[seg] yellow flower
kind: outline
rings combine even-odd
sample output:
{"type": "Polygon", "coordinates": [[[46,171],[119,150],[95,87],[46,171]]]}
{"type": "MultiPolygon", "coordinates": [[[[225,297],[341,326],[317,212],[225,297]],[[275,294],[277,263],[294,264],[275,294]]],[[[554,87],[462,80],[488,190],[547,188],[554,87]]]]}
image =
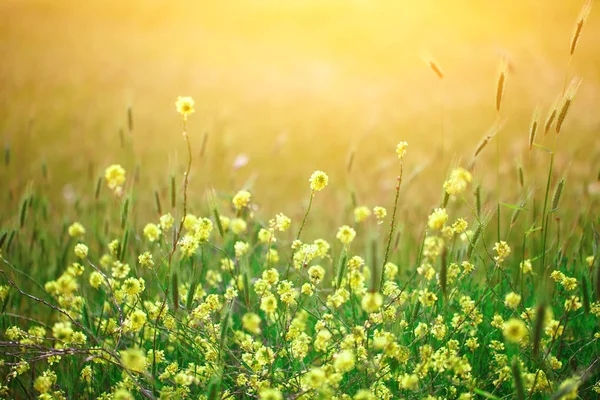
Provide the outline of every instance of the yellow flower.
{"type": "Polygon", "coordinates": [[[266,258],[268,263],[278,263],[280,259],[278,251],[275,249],[272,248],[268,250],[267,256],[266,258]]]}
{"type": "Polygon", "coordinates": [[[265,281],[270,285],[275,285],[278,283],[279,279],[279,273],[276,268],[272,268],[267,270],[263,271],[262,275],[262,279],[265,281]]]}
{"type": "Polygon", "coordinates": [[[152,254],[148,252],[144,252],[138,256],[138,261],[141,266],[149,268],[152,268],[154,265],[152,254]]]}
{"type": "Polygon", "coordinates": [[[117,164],[114,164],[105,169],[105,179],[109,188],[116,194],[118,195],[122,194],[122,187],[124,183],[126,178],[125,179],[126,172],[124,168],[117,164]]]}
{"type": "Polygon", "coordinates": [[[317,248],[316,256],[319,257],[326,257],[328,252],[330,248],[330,244],[326,241],[323,239],[315,239],[313,243],[317,248]]]}
{"type": "Polygon", "coordinates": [[[180,247],[182,252],[186,257],[190,257],[194,255],[200,244],[198,239],[194,236],[189,234],[184,236],[179,240],[178,244],[180,247]]]}
{"type": "Polygon", "coordinates": [[[277,292],[280,296],[281,301],[286,304],[290,304],[294,302],[297,295],[292,282],[285,280],[278,284],[277,292]]]}
{"type": "Polygon", "coordinates": [[[343,373],[351,371],[355,365],[355,357],[352,351],[348,350],[344,350],[335,356],[334,367],[337,371],[339,371],[343,373]]]}
{"type": "Polygon", "coordinates": [[[195,103],[192,97],[186,97],[178,96],[177,100],[175,103],[178,112],[186,121],[188,116],[192,114],[195,111],[194,108],[195,103]]]}
{"type": "Polygon", "coordinates": [[[503,262],[505,258],[509,256],[511,252],[511,249],[509,245],[504,241],[499,241],[501,242],[496,243],[493,249],[496,251],[497,255],[495,259],[499,264],[503,262]]]}
{"type": "Polygon", "coordinates": [[[308,275],[312,283],[316,285],[317,284],[322,280],[325,274],[325,272],[324,268],[319,265],[312,265],[308,270],[308,275]]]}
{"type": "Polygon", "coordinates": [[[149,223],[144,227],[143,232],[145,237],[151,242],[158,240],[161,234],[161,230],[158,225],[151,223],[149,223]]]}
{"type": "Polygon", "coordinates": [[[504,327],[504,320],[502,316],[498,314],[495,314],[490,325],[496,328],[501,329],[504,327]]]}
{"type": "Polygon", "coordinates": [[[249,192],[245,190],[241,190],[233,197],[232,202],[234,206],[237,210],[241,210],[242,208],[247,207],[249,203],[251,198],[251,194],[249,192]]]}
{"type": "Polygon", "coordinates": [[[259,393],[259,400],[282,400],[283,398],[281,393],[279,390],[270,388],[265,388],[267,389],[262,389],[259,393]]]}
{"type": "Polygon", "coordinates": [[[136,310],[123,322],[123,328],[125,332],[139,332],[142,328],[146,322],[147,315],[141,310],[136,310]]]}
{"type": "Polygon", "coordinates": [[[336,236],[342,243],[347,245],[353,241],[356,235],[356,231],[352,228],[347,225],[342,225],[344,226],[340,227],[338,231],[336,236]]]}
{"type": "Polygon", "coordinates": [[[414,330],[414,332],[417,337],[422,337],[424,336],[429,332],[428,325],[423,322],[420,322],[414,330]]]}
{"type": "Polygon", "coordinates": [[[275,218],[274,225],[275,229],[276,229],[282,232],[287,230],[290,227],[291,223],[291,219],[285,215],[281,213],[278,213],[275,218]]]}
{"type": "Polygon", "coordinates": [[[89,384],[91,383],[91,381],[93,373],[92,369],[90,365],[87,365],[87,366],[83,368],[80,375],[82,379],[83,380],[89,384]]]}
{"type": "MultiPolygon", "coordinates": [[[[109,251],[112,256],[117,256],[118,253],[120,249],[120,245],[119,241],[115,239],[111,241],[108,245],[108,247],[109,251]]],[[[107,257],[109,258],[105,258],[105,262],[107,262],[107,266],[111,261],[110,256],[107,257]]],[[[106,254],[103,258],[107,256],[106,254]]],[[[101,258],[101,262],[102,264],[102,260],[101,258]]]]}
{"type": "Polygon", "coordinates": [[[90,274],[89,281],[90,285],[95,288],[97,289],[100,285],[104,283],[103,277],[99,272],[95,271],[94,271],[90,274]]]}
{"type": "Polygon", "coordinates": [[[224,295],[225,299],[231,301],[238,297],[239,292],[235,289],[233,287],[229,286],[229,288],[228,286],[224,295]]]}
{"type": "Polygon", "coordinates": [[[505,322],[504,325],[503,334],[506,340],[513,343],[519,343],[527,334],[527,328],[525,324],[522,320],[516,318],[512,318],[505,322]]]}
{"type": "Polygon", "coordinates": [[[398,159],[402,160],[406,153],[408,145],[408,143],[404,141],[400,142],[399,142],[396,148],[396,152],[398,156],[398,159]]]}
{"type": "Polygon", "coordinates": [[[404,374],[401,379],[400,382],[401,387],[405,389],[411,390],[415,390],[418,388],[419,384],[419,379],[418,375],[414,374],[404,374]]]}
{"type": "Polygon", "coordinates": [[[143,278],[138,279],[131,277],[123,282],[122,288],[126,294],[133,297],[139,294],[145,290],[145,282],[143,278]]]}
{"type": "Polygon", "coordinates": [[[200,242],[204,242],[208,240],[213,229],[213,224],[211,220],[207,218],[200,218],[195,228],[194,235],[196,239],[200,242]]]}
{"type": "Polygon", "coordinates": [[[40,393],[44,394],[50,391],[57,380],[57,377],[55,372],[48,370],[34,380],[34,389],[40,393]]]}
{"type": "Polygon", "coordinates": [[[264,228],[261,228],[258,233],[257,237],[259,241],[265,244],[277,242],[272,231],[264,228]]]}
{"type": "Polygon", "coordinates": [[[356,393],[352,399],[355,400],[377,400],[377,398],[370,390],[366,389],[360,389],[360,390],[356,392],[356,393]]]}
{"type": "Polygon", "coordinates": [[[447,239],[451,239],[455,233],[452,227],[448,226],[444,226],[441,231],[442,236],[447,239]]]}
{"type": "Polygon", "coordinates": [[[561,272],[557,270],[554,270],[550,275],[550,276],[555,282],[559,282],[566,278],[566,276],[561,272]]]}
{"type": "Polygon", "coordinates": [[[479,347],[479,344],[477,340],[477,337],[473,337],[466,340],[465,344],[472,352],[479,347]]]}
{"type": "Polygon", "coordinates": [[[268,314],[271,314],[275,312],[277,308],[277,300],[273,294],[267,294],[269,295],[265,296],[261,299],[261,303],[260,308],[268,314]]]}
{"type": "Polygon", "coordinates": [[[434,293],[429,291],[428,289],[423,289],[425,290],[419,290],[418,293],[418,299],[421,304],[426,307],[432,307],[438,299],[438,298],[434,293]]]}
{"type": "Polygon", "coordinates": [[[326,378],[326,374],[324,370],[317,367],[310,370],[304,377],[304,382],[307,387],[314,389],[318,389],[322,387],[326,378]]]}
{"type": "Polygon", "coordinates": [[[122,365],[129,370],[137,372],[141,372],[145,370],[146,364],[146,357],[142,349],[136,348],[130,348],[120,352],[121,360],[122,365]]]}
{"type": "Polygon", "coordinates": [[[389,262],[385,264],[384,269],[385,278],[389,280],[394,280],[398,273],[399,269],[397,265],[391,262],[389,262]]]}
{"type": "Polygon", "coordinates": [[[86,257],[87,257],[89,249],[88,248],[85,244],[81,243],[79,243],[75,246],[74,251],[75,254],[78,258],[83,259],[86,257]]]}
{"type": "Polygon", "coordinates": [[[230,218],[222,215],[219,216],[219,221],[224,232],[228,231],[230,224],[231,221],[230,218]]]}
{"type": "Polygon", "coordinates": [[[551,357],[550,358],[550,364],[552,368],[552,369],[556,370],[562,368],[563,363],[554,356],[553,356],[551,357]]]}
{"type": "Polygon", "coordinates": [[[387,214],[387,210],[383,207],[379,206],[377,206],[373,208],[373,212],[377,218],[378,224],[382,224],[383,223],[383,219],[385,218],[387,214]]]}
{"type": "Polygon", "coordinates": [[[455,221],[456,222],[452,225],[452,229],[453,229],[455,233],[462,233],[467,229],[468,225],[468,224],[464,219],[460,218],[455,221]]]}
{"type": "Polygon", "coordinates": [[[186,231],[195,231],[196,228],[199,223],[198,217],[193,214],[187,214],[183,219],[183,226],[186,231]]]}
{"type": "Polygon", "coordinates": [[[113,265],[111,269],[112,276],[117,279],[122,279],[126,278],[130,271],[130,268],[128,264],[124,264],[117,260],[113,262],[113,265]]]}
{"type": "Polygon", "coordinates": [[[565,311],[575,311],[582,307],[582,303],[581,302],[577,296],[571,296],[570,298],[566,299],[564,304],[565,306],[565,311]]]}
{"type": "Polygon", "coordinates": [[[55,338],[63,341],[68,342],[73,334],[73,330],[70,322],[58,322],[53,325],[52,329],[52,333],[55,338]]]}
{"type": "Polygon", "coordinates": [[[245,254],[246,254],[249,248],[249,244],[245,242],[241,241],[237,241],[234,245],[235,254],[238,259],[244,255],[245,254]]]}
{"type": "Polygon", "coordinates": [[[577,287],[577,279],[572,277],[566,277],[562,279],[561,284],[567,291],[575,290],[577,287]]]}
{"type": "Polygon", "coordinates": [[[359,206],[354,209],[354,212],[355,222],[359,223],[364,221],[365,220],[371,215],[371,211],[368,207],[364,206],[359,206]]]}
{"type": "Polygon", "coordinates": [[[383,297],[380,293],[376,292],[373,293],[369,292],[364,295],[362,299],[361,304],[362,309],[366,312],[371,313],[377,312],[381,307],[383,303],[383,297]]]}
{"type": "Polygon", "coordinates": [[[505,305],[514,310],[518,307],[521,301],[521,297],[518,293],[511,292],[506,295],[505,300],[505,305]]]}
{"type": "Polygon", "coordinates": [[[468,261],[463,261],[461,264],[461,265],[464,269],[464,274],[468,274],[474,270],[474,266],[468,261]]]}
{"type": "Polygon", "coordinates": [[[306,295],[308,296],[312,296],[314,293],[313,289],[315,288],[309,283],[304,283],[301,288],[301,293],[306,295]]]}
{"type": "Polygon", "coordinates": [[[165,231],[169,229],[173,226],[174,221],[174,217],[169,213],[162,215],[159,220],[159,222],[161,229],[165,231]]]}
{"type": "Polygon", "coordinates": [[[235,218],[230,221],[231,230],[237,235],[239,235],[246,232],[247,230],[247,224],[243,219],[239,218],[235,218]]]}
{"type": "Polygon", "coordinates": [[[242,325],[244,329],[253,334],[257,335],[261,333],[260,325],[261,321],[260,317],[254,313],[246,313],[242,318],[242,325]]]}
{"type": "Polygon", "coordinates": [[[448,219],[448,216],[445,209],[440,208],[436,208],[428,218],[428,224],[429,228],[435,230],[441,230],[448,219]]]}
{"type": "Polygon", "coordinates": [[[472,181],[472,177],[471,173],[464,169],[459,167],[454,169],[451,173],[449,179],[443,184],[444,188],[448,194],[452,195],[456,195],[462,193],[466,189],[468,184],[472,181]]]}
{"type": "Polygon", "coordinates": [[[318,171],[314,171],[309,180],[310,184],[310,187],[312,191],[320,191],[326,187],[328,183],[328,176],[322,171],[316,170],[318,171]]]}
{"type": "Polygon", "coordinates": [[[69,226],[68,231],[69,236],[74,237],[81,236],[85,234],[86,232],[85,228],[78,222],[76,222],[69,226]]]}
{"type": "Polygon", "coordinates": [[[520,263],[520,267],[524,275],[528,274],[532,274],[532,263],[530,259],[527,259],[520,263]]]}
{"type": "Polygon", "coordinates": [[[127,390],[123,388],[121,388],[116,390],[113,396],[113,400],[133,400],[135,399],[133,395],[127,390]]]}

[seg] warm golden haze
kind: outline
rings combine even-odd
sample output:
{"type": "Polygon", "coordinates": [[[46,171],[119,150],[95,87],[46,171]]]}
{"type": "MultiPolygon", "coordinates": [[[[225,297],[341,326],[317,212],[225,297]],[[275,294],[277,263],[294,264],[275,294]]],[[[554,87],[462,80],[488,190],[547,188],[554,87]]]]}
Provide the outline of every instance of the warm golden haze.
{"type": "Polygon", "coordinates": [[[600,395],[600,153],[598,103],[598,19],[591,2],[428,0],[423,1],[249,0],[214,2],[9,0],[0,3],[0,49],[6,61],[0,65],[0,123],[4,148],[0,162],[0,398],[132,400],[137,399],[369,400],[590,399],[600,395]]]}
{"type": "MultiPolygon", "coordinates": [[[[437,182],[446,178],[439,172],[459,158],[468,162],[476,146],[495,121],[495,87],[500,59],[507,58],[508,73],[503,102],[503,177],[513,174],[517,163],[529,162],[517,154],[529,144],[529,126],[536,104],[543,119],[563,89],[571,42],[583,2],[530,0],[493,2],[449,1],[270,1],[170,3],[136,0],[127,2],[14,0],[0,4],[0,52],[7,61],[0,66],[0,124],[5,144],[13,150],[14,175],[10,177],[11,186],[24,188],[30,175],[39,175],[41,161],[65,172],[51,176],[58,188],[71,183],[74,177],[92,172],[92,180],[108,163],[119,162],[132,174],[138,164],[145,165],[139,178],[146,185],[166,193],[169,174],[187,158],[185,143],[174,139],[173,132],[180,129],[180,121],[169,112],[169,104],[180,95],[192,96],[196,102],[189,134],[194,154],[205,153],[201,172],[191,177],[192,192],[203,193],[219,178],[218,190],[234,191],[248,183],[271,194],[261,205],[274,211],[280,198],[289,204],[286,211],[302,211],[289,200],[303,197],[300,183],[315,169],[321,169],[371,202],[386,195],[390,182],[384,177],[396,167],[391,158],[381,157],[381,149],[406,139],[413,146],[414,156],[407,166],[420,171],[433,184],[417,189],[407,184],[407,194],[429,200],[437,193],[437,182]],[[428,53],[444,72],[442,81],[422,59],[428,53]],[[366,179],[353,179],[345,172],[352,152],[352,174],[366,179]],[[130,132],[126,109],[131,105],[133,121],[130,132]],[[275,185],[282,180],[282,169],[289,185],[275,185]]],[[[594,105],[598,100],[599,12],[589,12],[568,70],[584,82],[565,123],[579,133],[564,141],[565,152],[558,161],[566,166],[575,155],[592,161],[598,117],[594,105]]],[[[333,189],[326,196],[334,201],[339,192],[333,189]]],[[[495,179],[495,173],[489,173],[485,182],[495,179]]],[[[74,191],[85,189],[75,183],[74,191]]]]}

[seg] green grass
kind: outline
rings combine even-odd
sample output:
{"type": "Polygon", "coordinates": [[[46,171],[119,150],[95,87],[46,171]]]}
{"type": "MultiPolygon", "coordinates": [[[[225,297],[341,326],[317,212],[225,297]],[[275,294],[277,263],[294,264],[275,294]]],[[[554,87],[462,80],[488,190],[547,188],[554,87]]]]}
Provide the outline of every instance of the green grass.
{"type": "Polygon", "coordinates": [[[278,231],[276,220],[252,211],[254,201],[239,203],[226,193],[212,193],[209,202],[188,204],[186,179],[179,188],[174,175],[168,197],[138,189],[128,173],[122,192],[114,194],[101,178],[88,194],[74,199],[73,206],[86,232],[68,231],[74,219],[57,219],[43,190],[32,184],[19,200],[15,215],[2,221],[2,316],[0,320],[3,391],[7,398],[49,397],[158,397],[251,398],[257,396],[320,398],[338,397],[372,398],[546,398],[556,392],[577,390],[581,398],[591,398],[598,378],[599,318],[597,203],[566,204],[559,199],[570,183],[553,177],[554,151],[550,152],[547,182],[530,182],[519,190],[524,194],[519,205],[480,202],[487,196],[466,179],[460,193],[444,196],[442,203],[449,218],[407,227],[397,213],[401,179],[386,217],[380,221],[372,214],[363,221],[347,221],[358,234],[349,243],[340,242],[333,231],[305,229],[327,212],[319,209],[321,193],[307,188],[308,206],[303,218],[292,221],[290,230],[278,231]],[[155,200],[156,208],[175,217],[171,226],[163,226],[158,240],[151,242],[152,230],[144,228],[147,221],[159,225],[158,217],[139,218],[148,214],[136,204],[142,196],[155,200]],[[460,216],[470,225],[465,233],[453,232],[451,225],[460,216]],[[259,330],[243,325],[242,316],[251,314],[259,319],[259,330]],[[503,330],[517,319],[526,331],[514,335],[503,330]],[[185,209],[205,218],[194,223],[181,221],[185,209]],[[507,240],[511,253],[500,254],[494,242],[507,240]],[[80,242],[90,249],[80,260],[73,251],[80,242]],[[522,296],[511,308],[504,298],[511,291],[522,296]],[[155,264],[149,269],[137,256],[150,253],[155,264]],[[542,184],[547,187],[540,199],[529,189],[542,184]],[[313,277],[314,265],[321,265],[324,277],[313,277]],[[275,309],[262,305],[265,298],[277,301],[275,309]],[[87,382],[79,373],[89,365],[91,373],[87,382]],[[335,360],[341,354],[351,361],[344,366],[335,360]],[[222,259],[231,260],[232,269],[222,269],[222,259]],[[186,240],[190,247],[188,253],[176,244],[186,240]],[[234,225],[245,224],[247,229],[234,233],[234,225]],[[135,357],[147,357],[136,367],[135,357]],[[321,238],[321,247],[310,244],[321,238]]]}

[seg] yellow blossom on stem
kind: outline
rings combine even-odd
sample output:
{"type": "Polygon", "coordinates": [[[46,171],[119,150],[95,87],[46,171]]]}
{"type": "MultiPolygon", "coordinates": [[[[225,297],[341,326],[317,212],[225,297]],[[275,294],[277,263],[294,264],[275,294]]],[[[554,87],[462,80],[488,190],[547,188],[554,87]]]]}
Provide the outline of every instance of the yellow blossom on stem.
{"type": "Polygon", "coordinates": [[[367,292],[363,297],[361,302],[361,306],[364,311],[370,313],[376,312],[380,309],[383,304],[383,297],[380,293],[376,292],[367,292]]]}
{"type": "Polygon", "coordinates": [[[245,207],[247,207],[250,201],[251,197],[251,193],[245,190],[241,190],[233,197],[232,202],[234,206],[238,211],[245,207]]]}
{"type": "Polygon", "coordinates": [[[194,108],[195,103],[192,97],[186,96],[178,96],[178,97],[175,103],[177,111],[184,119],[184,120],[195,111],[194,108]]]}
{"type": "Polygon", "coordinates": [[[396,148],[396,152],[398,156],[398,159],[402,160],[405,155],[407,150],[408,144],[406,141],[402,141],[400,142],[399,142],[396,148]]]}
{"type": "Polygon", "coordinates": [[[354,239],[356,235],[356,231],[352,228],[347,225],[342,225],[344,226],[340,227],[336,236],[343,244],[347,245],[351,243],[354,239]]]}
{"type": "Polygon", "coordinates": [[[320,191],[325,188],[328,184],[328,179],[329,179],[326,173],[322,171],[318,170],[314,171],[309,180],[311,190],[315,192],[320,191]]]}
{"type": "Polygon", "coordinates": [[[105,179],[109,188],[117,195],[121,195],[123,192],[123,185],[126,179],[126,172],[124,168],[117,164],[114,164],[106,168],[105,173],[105,179]]]}

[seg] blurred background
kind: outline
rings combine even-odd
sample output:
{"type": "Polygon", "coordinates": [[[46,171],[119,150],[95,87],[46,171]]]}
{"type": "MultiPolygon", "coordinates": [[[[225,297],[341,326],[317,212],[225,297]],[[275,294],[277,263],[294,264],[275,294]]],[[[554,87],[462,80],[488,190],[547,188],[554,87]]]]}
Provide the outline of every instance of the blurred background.
{"type": "MultiPolygon", "coordinates": [[[[180,180],[187,156],[174,101],[178,95],[193,96],[197,109],[188,122],[194,157],[190,187],[193,201],[201,202],[208,187],[227,192],[249,187],[266,216],[279,211],[300,215],[308,197],[308,177],[317,168],[330,174],[330,187],[322,195],[321,209],[337,216],[352,203],[390,206],[399,169],[394,146],[401,140],[409,141],[402,204],[421,204],[425,210],[439,202],[443,182],[451,165],[467,166],[478,143],[497,121],[495,106],[496,85],[501,58],[508,59],[509,72],[500,115],[504,127],[481,155],[476,173],[476,182],[493,192],[496,178],[496,140],[500,138],[501,176],[508,188],[517,186],[517,168],[547,171],[548,157],[542,150],[528,150],[528,135],[534,109],[539,106],[541,123],[571,77],[580,76],[582,83],[558,140],[557,177],[568,175],[573,183],[566,195],[575,198],[592,188],[600,167],[600,11],[592,9],[573,58],[569,63],[569,45],[583,1],[535,0],[480,1],[476,0],[286,0],[162,1],[154,0],[102,1],[1,0],[0,5],[0,131],[5,150],[0,186],[9,199],[4,206],[15,204],[28,185],[45,186],[59,208],[79,196],[90,196],[106,165],[121,163],[132,177],[137,172],[139,201],[153,204],[155,189],[167,200],[170,174],[180,180]],[[432,59],[445,71],[441,80],[425,62],[432,59]],[[131,131],[128,125],[128,107],[134,117],[131,131]],[[46,165],[49,177],[43,178],[42,165],[46,165]]],[[[502,201],[517,204],[520,195],[508,189],[502,201]]],[[[551,148],[550,134],[535,141],[551,148]]]]}

